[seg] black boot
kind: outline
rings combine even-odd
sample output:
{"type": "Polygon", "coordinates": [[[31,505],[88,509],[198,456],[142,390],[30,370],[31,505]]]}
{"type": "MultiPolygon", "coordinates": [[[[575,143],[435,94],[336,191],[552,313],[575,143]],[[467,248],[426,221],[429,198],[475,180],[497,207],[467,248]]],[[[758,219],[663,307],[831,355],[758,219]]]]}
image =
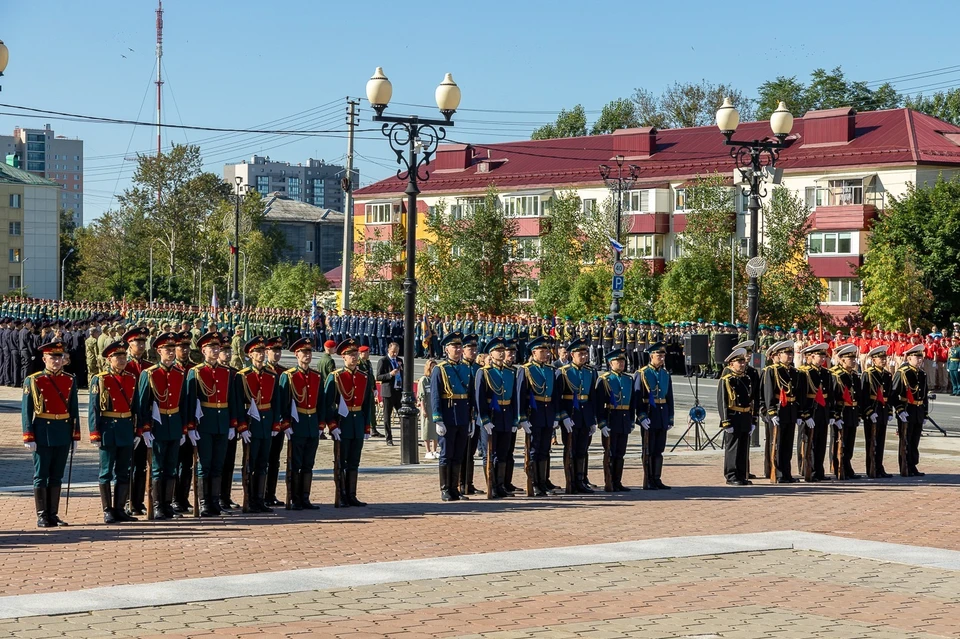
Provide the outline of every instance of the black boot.
{"type": "Polygon", "coordinates": [[[218,514],[215,505],[212,489],[212,482],[210,477],[205,477],[201,479],[200,517],[213,517],[218,514]]]}
{"type": "Polygon", "coordinates": [[[515,464],[515,461],[512,452],[506,463],[506,472],[503,484],[505,490],[509,493],[515,493],[520,491],[512,482],[515,464]]]}
{"type": "Polygon", "coordinates": [[[175,488],[173,508],[176,513],[188,513],[192,511],[190,496],[190,491],[192,479],[192,470],[180,472],[175,482],[175,488]]]}
{"type": "Polygon", "coordinates": [[[266,513],[272,513],[273,509],[267,505],[265,494],[267,476],[262,473],[254,473],[251,478],[254,492],[252,499],[255,503],[257,512],[266,513]]]}
{"type": "Polygon", "coordinates": [[[341,470],[339,475],[340,483],[339,493],[340,507],[343,508],[350,507],[351,505],[348,498],[349,492],[348,487],[347,470],[341,470]]]}
{"type": "Polygon", "coordinates": [[[510,496],[510,494],[505,487],[506,480],[505,480],[507,468],[507,463],[501,462],[495,465],[495,478],[494,482],[496,496],[502,498],[510,496]]]}
{"type": "Polygon", "coordinates": [[[300,492],[302,496],[301,503],[302,508],[306,510],[316,510],[320,508],[319,505],[312,504],[309,499],[312,485],[312,471],[302,471],[300,478],[300,492]]]}
{"type": "Polygon", "coordinates": [[[547,496],[549,493],[545,484],[546,476],[546,470],[547,462],[541,462],[533,461],[530,463],[533,480],[534,497],[540,497],[547,496]]]}
{"type": "Polygon", "coordinates": [[[183,516],[174,510],[172,502],[176,486],[176,478],[165,478],[161,480],[163,487],[162,501],[160,503],[160,507],[168,519],[175,518],[180,518],[183,516]]]}
{"type": "Polygon", "coordinates": [[[486,493],[482,490],[478,489],[474,486],[475,464],[474,460],[471,459],[466,462],[466,483],[465,492],[469,495],[482,495],[486,493]]]}
{"type": "Polygon", "coordinates": [[[542,484],[544,488],[547,492],[559,490],[559,487],[553,484],[549,478],[551,465],[551,461],[549,455],[547,459],[544,463],[544,471],[542,477],[542,484]]]}
{"type": "Polygon", "coordinates": [[[153,481],[151,488],[151,496],[153,503],[153,515],[152,519],[156,521],[162,521],[168,519],[168,518],[162,506],[164,492],[163,480],[159,481],[153,481]]]}
{"type": "Polygon", "coordinates": [[[450,489],[451,499],[454,501],[463,499],[464,500],[469,499],[459,490],[460,486],[461,474],[463,468],[461,464],[453,464],[449,466],[451,474],[450,489]]]}
{"type": "Polygon", "coordinates": [[[614,490],[618,492],[629,492],[631,489],[622,484],[622,479],[625,460],[622,458],[614,461],[614,473],[612,479],[614,490]]]}
{"type": "Polygon", "coordinates": [[[127,502],[130,490],[130,486],[129,482],[118,482],[114,488],[113,503],[113,512],[116,522],[120,523],[125,522],[135,522],[139,520],[125,511],[125,505],[127,502]]]}
{"type": "Polygon", "coordinates": [[[658,489],[670,489],[671,487],[664,484],[661,480],[661,476],[663,464],[663,459],[658,459],[655,464],[655,471],[654,475],[655,479],[655,483],[658,489]]]}
{"type": "Polygon", "coordinates": [[[358,507],[365,507],[367,504],[358,500],[356,496],[358,477],[358,470],[355,469],[346,471],[347,477],[347,482],[348,490],[347,501],[351,506],[358,507]]]}
{"type": "Polygon", "coordinates": [[[442,502],[450,501],[454,499],[449,489],[449,478],[450,474],[448,465],[439,465],[439,473],[440,491],[442,502]]]}
{"type": "Polygon", "coordinates": [[[269,471],[265,477],[264,502],[265,506],[270,507],[281,506],[285,504],[278,500],[276,494],[278,478],[278,474],[275,474],[269,471]]]}
{"type": "Polygon", "coordinates": [[[590,494],[595,491],[588,485],[585,478],[587,462],[587,458],[575,459],[575,467],[576,477],[575,488],[577,492],[590,494]]]}
{"type": "Polygon", "coordinates": [[[47,487],[34,487],[35,502],[35,506],[37,513],[37,526],[40,528],[54,527],[57,525],[50,521],[49,517],[47,501],[47,487]]]}
{"type": "Polygon", "coordinates": [[[62,484],[58,484],[54,486],[48,486],[47,502],[48,502],[48,519],[57,526],[67,526],[67,523],[58,517],[59,505],[62,489],[62,484]]]}
{"type": "Polygon", "coordinates": [[[232,514],[232,511],[235,506],[231,499],[232,479],[232,471],[229,475],[225,472],[218,480],[218,492],[217,505],[222,514],[232,514]]]}
{"type": "Polygon", "coordinates": [[[211,478],[210,483],[211,505],[210,507],[216,516],[228,515],[233,514],[229,511],[225,511],[220,508],[221,485],[222,477],[219,476],[211,478]]]}
{"type": "Polygon", "coordinates": [[[143,502],[145,494],[146,484],[146,479],[145,474],[139,477],[135,472],[128,510],[128,515],[146,515],[146,508],[143,502]],[[135,499],[139,503],[134,503],[135,499]]]}
{"type": "Polygon", "coordinates": [[[104,524],[111,524],[116,523],[112,508],[113,504],[112,502],[111,485],[108,483],[101,483],[99,487],[104,524]]]}

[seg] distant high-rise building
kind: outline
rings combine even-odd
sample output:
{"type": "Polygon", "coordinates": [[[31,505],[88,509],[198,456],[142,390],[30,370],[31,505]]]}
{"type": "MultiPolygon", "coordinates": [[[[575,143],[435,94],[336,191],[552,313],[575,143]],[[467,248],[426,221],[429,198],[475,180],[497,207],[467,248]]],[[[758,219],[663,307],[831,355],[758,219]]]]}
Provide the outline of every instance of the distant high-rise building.
{"type": "Polygon", "coordinates": [[[63,135],[57,136],[48,123],[43,129],[15,128],[12,136],[0,135],[0,161],[53,181],[61,185],[57,203],[57,208],[73,211],[74,219],[78,226],[83,225],[83,141],[79,139],[69,139],[63,135]]]}
{"type": "MultiPolygon", "coordinates": [[[[322,160],[308,159],[306,165],[271,161],[269,157],[263,157],[254,155],[249,162],[245,161],[237,164],[227,164],[224,168],[224,180],[235,187],[237,175],[241,178],[241,185],[257,191],[264,197],[271,193],[279,193],[287,198],[319,207],[342,212],[344,205],[344,194],[340,183],[346,172],[345,167],[333,164],[328,164],[322,160]]],[[[359,181],[359,171],[354,169],[353,183],[355,188],[359,181]]]]}
{"type": "Polygon", "coordinates": [[[60,188],[57,183],[0,162],[0,294],[23,289],[30,296],[50,299],[59,297],[59,277],[60,273],[58,200],[60,188]]]}

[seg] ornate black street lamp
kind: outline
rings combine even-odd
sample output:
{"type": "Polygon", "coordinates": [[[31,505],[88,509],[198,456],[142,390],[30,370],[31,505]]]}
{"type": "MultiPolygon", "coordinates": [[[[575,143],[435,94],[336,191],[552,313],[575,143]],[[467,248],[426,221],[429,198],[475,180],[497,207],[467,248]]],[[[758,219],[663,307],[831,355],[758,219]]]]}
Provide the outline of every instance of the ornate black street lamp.
{"type": "MultiPolygon", "coordinates": [[[[617,245],[622,246],[622,210],[623,192],[631,189],[639,176],[639,167],[632,164],[628,166],[629,172],[628,176],[623,175],[624,155],[617,155],[615,159],[617,166],[617,173],[616,177],[611,176],[611,167],[603,164],[599,168],[600,174],[607,188],[616,191],[616,205],[615,238],[617,245]]],[[[620,318],[620,299],[615,292],[611,304],[609,318],[615,322],[620,318]]],[[[621,251],[615,248],[614,265],[621,260],[621,251]]]]}
{"type": "Polygon", "coordinates": [[[401,167],[397,172],[398,179],[407,181],[406,241],[405,245],[406,257],[405,277],[403,282],[404,294],[403,356],[405,364],[402,386],[401,407],[398,411],[401,423],[401,464],[419,464],[417,411],[413,390],[414,362],[416,280],[415,269],[417,200],[420,190],[417,182],[429,180],[429,173],[425,168],[439,144],[446,136],[445,126],[453,126],[452,117],[459,105],[461,98],[460,90],[449,72],[435,91],[436,103],[444,119],[438,120],[421,118],[417,116],[388,116],[382,115],[392,96],[392,86],[379,66],[365,87],[367,98],[376,114],[371,121],[383,122],[382,133],[387,137],[401,167]]]}

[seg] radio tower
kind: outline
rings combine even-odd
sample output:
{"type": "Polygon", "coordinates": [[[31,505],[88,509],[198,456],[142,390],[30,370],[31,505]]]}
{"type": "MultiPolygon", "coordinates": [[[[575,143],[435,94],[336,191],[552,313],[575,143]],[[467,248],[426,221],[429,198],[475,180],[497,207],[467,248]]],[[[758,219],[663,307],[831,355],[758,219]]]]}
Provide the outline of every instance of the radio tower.
{"type": "MultiPolygon", "coordinates": [[[[157,74],[156,85],[156,113],[157,135],[157,161],[160,161],[162,143],[161,142],[161,88],[163,83],[161,74],[163,17],[162,0],[158,0],[158,8],[156,11],[156,29],[157,33],[156,52],[156,70],[157,74]]],[[[161,202],[161,193],[158,186],[157,199],[157,205],[159,209],[161,202]]]]}

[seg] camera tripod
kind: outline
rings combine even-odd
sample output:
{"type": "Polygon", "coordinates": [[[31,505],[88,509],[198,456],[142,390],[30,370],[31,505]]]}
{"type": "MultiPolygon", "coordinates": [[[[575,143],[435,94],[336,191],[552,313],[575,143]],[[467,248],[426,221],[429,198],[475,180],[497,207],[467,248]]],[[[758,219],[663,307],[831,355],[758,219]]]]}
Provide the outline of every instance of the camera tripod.
{"type": "Polygon", "coordinates": [[[706,410],[699,404],[698,387],[698,377],[694,383],[694,405],[689,412],[689,419],[687,428],[671,448],[669,452],[673,452],[681,443],[695,451],[705,450],[708,446],[713,449],[717,447],[706,431],[704,423],[706,416],[706,410]],[[691,444],[687,439],[693,430],[693,443],[691,444]]]}

